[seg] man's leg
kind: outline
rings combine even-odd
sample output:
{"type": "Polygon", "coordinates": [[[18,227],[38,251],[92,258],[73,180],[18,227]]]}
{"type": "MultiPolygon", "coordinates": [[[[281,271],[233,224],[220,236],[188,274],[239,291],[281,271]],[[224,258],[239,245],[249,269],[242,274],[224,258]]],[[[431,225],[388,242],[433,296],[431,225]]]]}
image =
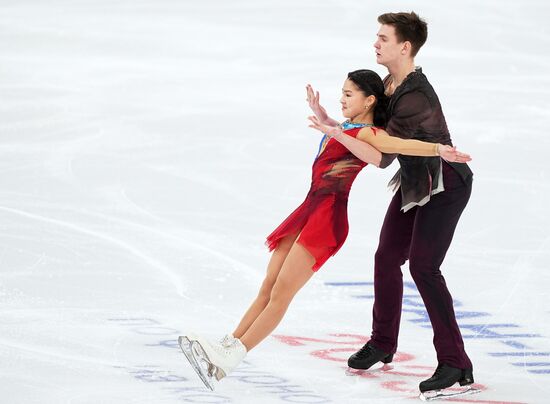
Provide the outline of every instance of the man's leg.
{"type": "Polygon", "coordinates": [[[425,304],[434,332],[434,343],[439,363],[462,369],[472,368],[472,364],[465,351],[462,337],[455,317],[452,298],[448,290],[440,268],[450,244],[459,219],[469,199],[471,192],[471,184],[465,185],[451,167],[443,162],[445,191],[432,197],[429,203],[417,209],[410,249],[409,263],[410,271],[425,304]]]}
{"type": "Polygon", "coordinates": [[[378,249],[375,255],[374,285],[375,297],[373,308],[373,327],[370,344],[387,353],[395,353],[397,346],[402,304],[403,286],[401,267],[408,258],[413,226],[416,212],[416,208],[405,213],[401,212],[401,193],[399,189],[394,196],[388,208],[381,231],[378,249]]]}

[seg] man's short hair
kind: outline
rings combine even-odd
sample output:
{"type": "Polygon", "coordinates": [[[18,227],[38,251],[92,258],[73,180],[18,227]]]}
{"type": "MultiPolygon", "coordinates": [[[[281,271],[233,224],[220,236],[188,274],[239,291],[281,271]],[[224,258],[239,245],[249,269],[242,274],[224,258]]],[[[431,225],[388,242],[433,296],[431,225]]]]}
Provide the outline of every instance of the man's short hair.
{"type": "Polygon", "coordinates": [[[415,12],[411,11],[410,13],[405,12],[393,13],[387,13],[383,14],[378,17],[378,23],[385,25],[390,25],[394,26],[397,38],[399,42],[409,41],[412,46],[411,53],[413,57],[418,53],[419,49],[423,46],[427,39],[428,30],[427,29],[427,23],[422,19],[415,12]]]}

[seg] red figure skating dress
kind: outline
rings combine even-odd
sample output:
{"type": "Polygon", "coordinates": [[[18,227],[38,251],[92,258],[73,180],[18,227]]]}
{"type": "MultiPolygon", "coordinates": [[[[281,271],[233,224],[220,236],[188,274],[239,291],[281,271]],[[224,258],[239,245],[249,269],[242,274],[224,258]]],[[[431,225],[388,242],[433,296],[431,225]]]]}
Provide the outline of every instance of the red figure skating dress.
{"type": "MultiPolygon", "coordinates": [[[[338,251],[345,241],[349,229],[347,211],[348,196],[353,182],[357,175],[367,164],[355,156],[336,140],[324,137],[326,144],[323,150],[322,144],[312,167],[312,180],[310,189],[303,203],[268,236],[266,243],[270,251],[274,250],[282,239],[288,235],[300,233],[297,241],[316,259],[312,269],[316,271],[332,256],[338,251]]],[[[371,125],[359,124],[346,123],[342,124],[345,134],[356,137],[362,127],[371,125]]]]}

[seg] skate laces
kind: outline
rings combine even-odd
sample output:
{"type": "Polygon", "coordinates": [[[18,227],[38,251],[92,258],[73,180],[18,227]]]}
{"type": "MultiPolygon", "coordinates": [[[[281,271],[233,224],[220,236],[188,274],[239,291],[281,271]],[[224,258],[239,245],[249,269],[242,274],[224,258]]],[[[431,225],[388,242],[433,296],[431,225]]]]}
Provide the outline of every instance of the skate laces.
{"type": "Polygon", "coordinates": [[[223,345],[218,342],[219,343],[211,344],[211,345],[219,354],[226,355],[230,354],[233,350],[232,348],[233,344],[231,345],[223,345]]]}
{"type": "Polygon", "coordinates": [[[357,359],[362,359],[371,355],[375,350],[375,348],[371,345],[368,343],[367,343],[355,354],[357,359]]]}
{"type": "Polygon", "coordinates": [[[438,365],[433,375],[432,374],[432,378],[434,378],[438,377],[441,373],[443,369],[443,364],[438,364],[438,365]]]}
{"type": "Polygon", "coordinates": [[[227,334],[218,342],[222,345],[227,347],[232,345],[235,343],[235,339],[237,339],[231,334],[227,334]]]}
{"type": "Polygon", "coordinates": [[[246,349],[242,343],[237,338],[233,338],[229,343],[225,345],[220,342],[216,344],[211,344],[211,345],[218,353],[226,355],[231,355],[238,351],[242,350],[246,351],[246,349]]]}

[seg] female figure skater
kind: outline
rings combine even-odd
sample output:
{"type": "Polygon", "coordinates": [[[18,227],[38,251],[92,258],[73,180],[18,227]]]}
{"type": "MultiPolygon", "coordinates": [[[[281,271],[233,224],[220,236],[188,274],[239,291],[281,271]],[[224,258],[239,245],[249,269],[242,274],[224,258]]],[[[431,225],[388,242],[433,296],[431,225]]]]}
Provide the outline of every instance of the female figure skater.
{"type": "Polygon", "coordinates": [[[190,334],[180,338],[179,342],[187,357],[207,387],[213,389],[210,379],[214,376],[219,380],[231,372],[244,358],[246,354],[270,334],[280,322],[294,296],[326,261],[340,249],[348,235],[347,202],[351,186],[358,173],[367,165],[366,161],[378,166],[382,157],[381,152],[423,156],[440,156],[447,160],[470,159],[467,155],[458,152],[450,146],[413,140],[405,140],[389,136],[382,128],[385,124],[386,97],[382,80],[375,72],[368,70],[358,70],[348,74],[343,86],[341,99],[342,113],[347,120],[337,128],[331,127],[334,123],[320,106],[311,86],[307,87],[308,101],[317,117],[309,117],[312,128],[327,131],[321,143],[318,154],[313,164],[311,186],[304,202],[267,237],[266,243],[273,253],[269,262],[266,275],[256,298],[243,317],[235,330],[216,343],[210,342],[200,335],[190,334]],[[355,156],[345,147],[346,137],[355,137],[373,146],[366,149],[361,156],[355,156]],[[197,365],[204,360],[208,365],[208,372],[197,365]]]}

